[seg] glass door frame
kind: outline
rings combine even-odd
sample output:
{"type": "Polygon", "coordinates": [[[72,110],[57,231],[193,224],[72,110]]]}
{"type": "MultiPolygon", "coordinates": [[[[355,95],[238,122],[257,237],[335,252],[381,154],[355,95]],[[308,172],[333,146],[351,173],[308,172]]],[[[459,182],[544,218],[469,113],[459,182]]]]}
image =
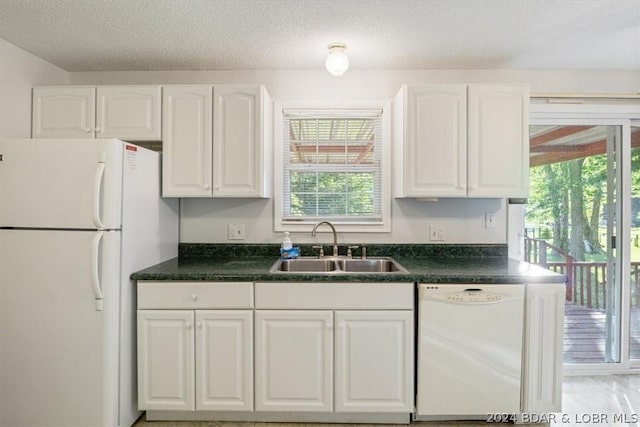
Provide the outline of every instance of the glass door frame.
{"type": "MultiPolygon", "coordinates": [[[[622,307],[622,318],[623,322],[622,329],[622,344],[623,360],[627,359],[629,368],[640,371],[640,358],[632,359],[630,357],[631,327],[631,286],[622,289],[623,299],[626,303],[622,307]]],[[[623,141],[628,141],[628,156],[626,156],[627,167],[623,169],[623,174],[626,170],[628,174],[625,178],[626,182],[631,182],[631,128],[636,127],[640,128],[640,118],[636,118],[629,120],[629,126],[623,129],[623,141]]],[[[631,262],[630,259],[631,237],[629,232],[629,241],[625,243],[629,253],[629,260],[625,263],[628,269],[626,277],[630,277],[631,262]]],[[[629,208],[628,221],[625,225],[629,231],[631,228],[631,202],[629,202],[629,208]]],[[[625,200],[631,201],[631,185],[626,185],[627,194],[624,194],[625,200]]]]}
{"type": "Polygon", "coordinates": [[[577,100],[575,98],[564,100],[556,98],[552,101],[532,97],[530,108],[530,125],[589,125],[620,126],[622,137],[615,152],[617,169],[616,184],[616,223],[615,227],[616,243],[616,286],[618,295],[617,316],[620,320],[617,326],[618,336],[613,339],[619,342],[620,362],[610,363],[576,364],[565,364],[563,370],[565,375],[577,375],[607,373],[628,373],[640,370],[640,360],[629,358],[630,328],[630,286],[624,286],[620,278],[630,277],[631,219],[631,164],[630,160],[631,150],[631,125],[640,126],[640,100],[625,101],[620,103],[603,102],[597,99],[577,100]]]}

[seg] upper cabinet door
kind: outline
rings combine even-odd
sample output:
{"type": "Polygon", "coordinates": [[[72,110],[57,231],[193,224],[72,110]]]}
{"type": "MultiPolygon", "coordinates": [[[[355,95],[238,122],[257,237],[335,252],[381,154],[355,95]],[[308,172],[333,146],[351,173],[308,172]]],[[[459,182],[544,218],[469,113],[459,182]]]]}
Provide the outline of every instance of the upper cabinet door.
{"type": "Polygon", "coordinates": [[[161,86],[105,86],[97,88],[97,111],[96,138],[116,138],[131,141],[161,141],[161,86]]]}
{"type": "Polygon", "coordinates": [[[466,85],[456,85],[438,84],[409,86],[407,93],[407,111],[405,127],[404,174],[405,196],[414,197],[466,197],[466,191],[467,154],[466,131],[466,85]]]}
{"type": "Polygon", "coordinates": [[[220,85],[214,87],[213,150],[214,165],[213,170],[213,197],[266,197],[265,176],[265,144],[270,136],[265,130],[265,119],[270,119],[265,114],[265,108],[269,110],[269,106],[264,105],[268,100],[268,95],[263,86],[249,85],[220,85]]]}
{"type": "Polygon", "coordinates": [[[494,84],[476,85],[468,86],[468,197],[528,197],[529,187],[529,146],[528,142],[529,128],[529,90],[527,85],[498,85],[494,84]]]}
{"type": "Polygon", "coordinates": [[[95,138],[95,87],[77,86],[68,86],[66,87],[37,87],[33,89],[33,97],[32,138],[95,138]]]}
{"type": "Polygon", "coordinates": [[[175,85],[177,86],[163,86],[163,131],[163,197],[211,197],[212,169],[212,86],[175,85]]]}

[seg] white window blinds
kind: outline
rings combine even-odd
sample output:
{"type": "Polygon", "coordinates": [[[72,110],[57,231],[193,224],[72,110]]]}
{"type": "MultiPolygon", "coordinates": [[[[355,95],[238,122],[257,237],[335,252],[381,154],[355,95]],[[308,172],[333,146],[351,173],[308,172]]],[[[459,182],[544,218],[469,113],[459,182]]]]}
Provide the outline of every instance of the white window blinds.
{"type": "Polygon", "coordinates": [[[382,221],[381,158],[381,110],[284,110],[283,115],[284,122],[283,131],[283,221],[299,221],[325,219],[337,221],[374,223],[382,221]]]}

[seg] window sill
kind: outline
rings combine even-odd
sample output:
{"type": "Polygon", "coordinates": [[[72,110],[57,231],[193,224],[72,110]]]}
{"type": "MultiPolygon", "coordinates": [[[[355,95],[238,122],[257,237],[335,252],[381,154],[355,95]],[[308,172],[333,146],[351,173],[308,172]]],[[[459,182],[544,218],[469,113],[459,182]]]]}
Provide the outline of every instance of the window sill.
{"type": "MultiPolygon", "coordinates": [[[[348,222],[330,221],[336,228],[337,232],[342,233],[391,233],[391,227],[389,223],[358,223],[348,222]]],[[[310,232],[313,227],[318,221],[302,221],[298,222],[275,222],[274,231],[279,232],[283,232],[287,231],[292,232],[310,232]]],[[[329,232],[330,228],[326,226],[326,230],[324,227],[317,232],[329,232]]]]}

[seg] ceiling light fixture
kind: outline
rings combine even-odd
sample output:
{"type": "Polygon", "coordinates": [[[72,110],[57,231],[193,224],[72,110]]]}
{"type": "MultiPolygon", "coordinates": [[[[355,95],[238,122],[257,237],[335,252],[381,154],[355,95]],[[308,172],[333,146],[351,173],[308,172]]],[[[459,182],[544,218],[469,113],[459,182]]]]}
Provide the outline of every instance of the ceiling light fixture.
{"type": "Polygon", "coordinates": [[[328,55],[325,64],[327,71],[334,76],[340,76],[345,73],[349,66],[349,61],[347,56],[345,53],[346,45],[341,43],[333,43],[328,46],[328,55]]]}

